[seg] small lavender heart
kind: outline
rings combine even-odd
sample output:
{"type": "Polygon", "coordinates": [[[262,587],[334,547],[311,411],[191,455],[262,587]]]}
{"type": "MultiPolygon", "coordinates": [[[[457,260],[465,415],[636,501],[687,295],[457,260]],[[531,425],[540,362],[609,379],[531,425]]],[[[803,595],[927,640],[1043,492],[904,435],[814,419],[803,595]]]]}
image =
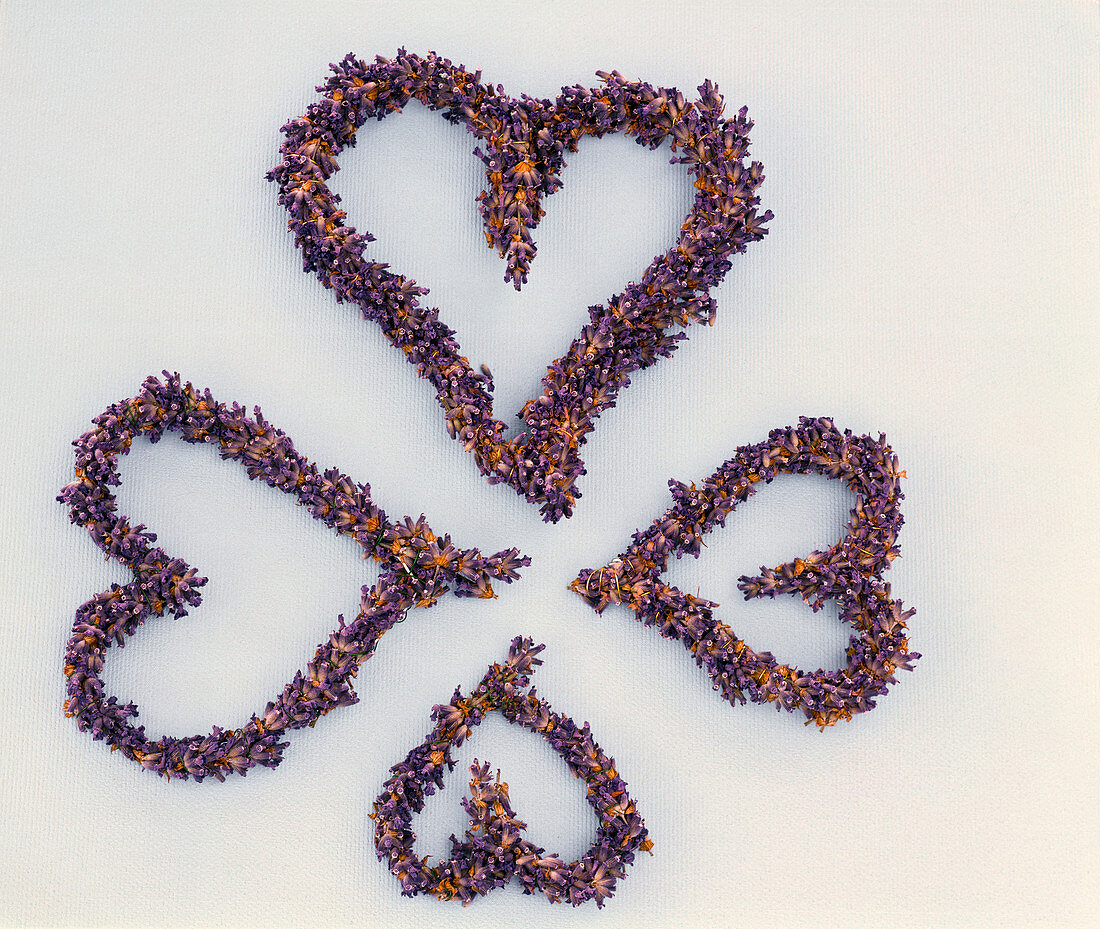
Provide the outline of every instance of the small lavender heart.
{"type": "Polygon", "coordinates": [[[900,669],[909,670],[920,655],[910,651],[905,626],[914,611],[905,611],[880,576],[899,552],[897,536],[902,524],[900,480],[905,474],[882,434],[878,439],[839,431],[830,420],[801,417],[797,427],[772,430],[766,442],[741,448],[699,487],[670,481],[674,504],[646,530],[637,532],[629,549],[603,568],[583,570],[570,586],[600,613],[610,604],[623,604],[635,612],[637,620],[656,627],[662,636],[679,640],[714,681],[714,688],[729,702],[775,703],[777,709],[798,710],[822,728],[872,708],[900,669]],[[856,496],[849,532],[836,546],[738,580],[746,599],[783,594],[799,596],[816,612],[828,599],[839,603],[841,619],[853,627],[844,669],[809,673],[778,662],[769,652],[756,652],[712,615],[717,603],[686,594],[660,579],[670,556],[699,555],[703,536],[755,493],[759,482],[769,483],[779,473],[817,473],[844,481],[856,496]]]}
{"type": "Polygon", "coordinates": [[[432,717],[437,726],[394,768],[374,806],[376,848],[379,859],[385,859],[408,897],[427,892],[443,900],[459,899],[466,904],[517,877],[524,893],[542,892],[550,902],[568,901],[575,906],[593,899],[600,908],[638,852],[653,847],[643,823],[613,763],[596,743],[587,724],[578,728],[570,718],[561,716],[527,687],[544,645],[534,645],[530,638],[515,638],[504,665],[493,664],[472,694],[466,697],[457,688],[449,705],[434,707],[432,717]],[[471,798],[462,802],[471,819],[463,841],[452,836],[452,856],[434,865],[416,855],[412,816],[422,811],[426,799],[444,786],[444,771],[456,767],[450,750],[461,745],[487,713],[498,709],[508,721],[540,734],[588,786],[586,797],[599,818],[596,841],[579,860],[569,863],[521,837],[526,825],[515,817],[509,801],[507,784],[491,778],[488,764],[471,766],[471,798]]]}

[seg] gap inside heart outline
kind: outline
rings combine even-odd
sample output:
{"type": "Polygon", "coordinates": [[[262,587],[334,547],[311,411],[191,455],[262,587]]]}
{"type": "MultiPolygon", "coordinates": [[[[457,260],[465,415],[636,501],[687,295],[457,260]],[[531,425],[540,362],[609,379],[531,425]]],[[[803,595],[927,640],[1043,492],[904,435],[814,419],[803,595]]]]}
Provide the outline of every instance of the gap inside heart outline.
{"type": "MultiPolygon", "coordinates": [[[[553,522],[573,513],[584,440],[636,371],[671,353],[692,322],[713,322],[715,304],[709,292],[730,267],[729,258],[763,236],[772,213],[756,214],[762,166],[744,163],[751,124],[744,108],[727,120],[715,85],[704,81],[697,99],[600,71],[600,88],[566,87],[555,100],[511,96],[432,52],[423,57],[403,51],[368,65],[349,54],[339,63],[306,114],[284,126],[283,162],[271,171],[307,270],[374,321],[435,389],[451,435],[463,442],[490,483],[508,483],[553,522]],[[506,280],[521,288],[536,253],[533,232],[544,213],[541,201],[561,186],[560,171],[582,137],[625,132],[653,150],[666,141],[694,177],[697,193],[676,242],[621,292],[589,310],[590,322],[546,372],[541,395],[523,406],[524,433],[509,441],[493,411],[489,371],[474,371],[436,309],[421,307],[417,283],[363,256],[371,236],[348,225],[327,182],[362,123],[400,111],[413,98],[475,134],[488,185],[478,198],[488,244],[507,261],[506,280]]],[[[165,380],[150,376],[135,397],[112,404],[77,441],[76,477],[58,496],[101,549],[133,571],[133,581],[98,594],[79,608],[65,654],[66,714],[125,756],[164,776],[201,780],[278,764],[287,745],[281,737],[357,700],[351,681],[384,633],[415,607],[430,607],[443,595],[493,597],[492,581],[512,582],[529,561],[513,548],[487,557],[434,532],[424,518],[390,521],[371,499],[369,486],[308,461],[259,411],[222,403],[165,371],[165,380]],[[213,445],[257,478],[288,494],[381,565],[379,581],[363,588],[360,613],[349,625],[343,622],[276,699],[241,727],[188,737],[151,739],[131,721],[138,708],[106,696],[101,678],[105,649],[130,637],[151,616],[184,616],[206,581],[189,565],[153,545],[157,536],[117,513],[118,460],[139,434],[156,443],[166,432],[213,445]]],[[[607,566],[582,571],[570,586],[599,612],[618,603],[666,637],[680,640],[730,704],[754,701],[801,713],[823,729],[868,709],[919,655],[909,650],[905,611],[881,575],[898,553],[902,470],[884,437],[854,436],[828,419],[802,417],[797,426],[773,430],[765,441],[741,448],[701,485],[670,482],[674,504],[607,566]],[[831,599],[853,631],[841,670],[806,672],[752,649],[714,616],[715,603],[681,592],[661,579],[670,556],[698,555],[705,535],[778,473],[812,473],[845,481],[856,500],[847,534],[831,547],[739,580],[745,597],[795,595],[816,611],[831,599]]],[[[494,664],[475,691],[434,709],[435,729],[397,765],[374,807],[376,849],[409,895],[424,892],[465,902],[517,878],[525,893],[541,892],[551,901],[604,903],[638,851],[652,846],[625,784],[588,729],[553,711],[527,684],[541,647],[517,637],[504,664],[494,664]],[[600,823],[595,844],[572,864],[525,840],[503,785],[475,760],[465,841],[452,838],[452,857],[434,864],[415,854],[411,820],[454,765],[451,750],[492,710],[544,737],[588,787],[587,796],[600,823]]]]}

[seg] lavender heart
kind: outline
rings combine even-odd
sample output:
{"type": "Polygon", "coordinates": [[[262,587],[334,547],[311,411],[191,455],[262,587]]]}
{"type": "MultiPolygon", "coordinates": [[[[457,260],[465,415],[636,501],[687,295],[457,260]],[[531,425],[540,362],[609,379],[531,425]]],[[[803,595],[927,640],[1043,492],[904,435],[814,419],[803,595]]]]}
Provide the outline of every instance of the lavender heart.
{"type": "Polygon", "coordinates": [[[277,766],[288,743],[278,741],[290,730],[310,726],[333,709],[358,702],[351,683],[361,663],[372,655],[380,638],[414,606],[431,606],[451,588],[457,596],[493,597],[492,580],[510,583],[530,560],[512,549],[485,557],[476,549],[461,549],[434,533],[423,517],[392,523],[370,498],[370,488],[333,469],[321,470],[294,449],[291,439],[264,419],[257,406],[252,415],[236,403],[229,407],[165,371],[165,382],[149,377],[136,397],[114,404],[94,419],[95,428],[73,442],[77,449],[75,478],[57,498],[70,507],[70,521],[83,526],[102,550],[132,571],[134,580],[124,585],[113,584],[78,608],[65,655],[66,715],[77,719],[78,726],[148,769],[169,777],[222,780],[230,773],[244,774],[255,765],[277,766]],[[150,618],[167,614],[180,618],[201,602],[199,589],[207,581],[185,562],[152,545],[157,536],[119,513],[111,487],[119,485],[118,461],[138,435],[155,443],[167,432],[177,432],[185,442],[215,444],[222,458],[242,463],[250,476],[297,498],[297,502],[339,534],[351,537],[382,568],[377,584],[363,586],[360,613],[349,625],[342,622],[305,667],[263,711],[236,729],[213,728],[211,734],[151,739],[129,721],[138,715],[137,707],[105,695],[101,674],[106,651],[113,642],[121,647],[150,618]]]}
{"type": "Polygon", "coordinates": [[[597,72],[604,85],[598,88],[565,87],[556,99],[514,98],[433,52],[423,57],[402,50],[392,60],[379,57],[370,65],[348,54],[319,89],[322,98],[284,126],[283,161],[267,175],[276,182],[306,269],[335,291],[338,301],[354,302],[435,388],[451,436],[462,442],[490,483],[506,483],[539,508],[547,522],[569,516],[580,493],[574,485],[585,470],[579,452],[601,411],[611,408],[635,371],[671,354],[691,322],[713,322],[716,306],[709,293],[731,266],[728,258],[764,236],[771,211],[758,216],[756,190],[764,176],[760,163],[745,164],[751,123],[743,107],[733,118],[723,118],[723,99],[709,80],[700,86],[698,99],[690,102],[679,90],[626,81],[618,72],[597,72]],[[575,152],[582,137],[624,132],[652,150],[668,139],[676,157],[695,176],[696,196],[677,241],[619,294],[589,309],[590,321],[561,357],[549,365],[540,396],[527,402],[519,414],[527,428],[516,439],[504,439],[506,425],[493,416],[492,380],[487,370],[474,371],[436,309],[421,307],[419,300],[428,290],[363,254],[373,237],[350,226],[326,182],[338,168],[336,159],[366,120],[386,118],[414,99],[467,128],[480,142],[474,152],[486,165],[487,188],[478,197],[488,242],[507,260],[507,277],[517,289],[523,284],[536,251],[532,231],[544,213],[540,201],[560,187],[565,152],[575,152]]]}
{"type": "Polygon", "coordinates": [[[914,610],[904,610],[880,575],[899,553],[897,535],[902,525],[900,480],[905,474],[882,434],[876,439],[839,431],[830,419],[800,418],[798,426],[772,430],[767,441],[741,448],[700,486],[670,481],[674,504],[646,530],[637,532],[629,549],[603,568],[583,570],[570,586],[600,613],[610,604],[623,604],[663,636],[679,640],[712,679],[715,689],[732,704],[748,700],[775,704],[777,709],[798,710],[822,728],[875,707],[875,697],[885,694],[898,669],[910,670],[920,655],[910,651],[905,627],[914,610]],[[841,620],[853,626],[844,669],[810,673],[778,662],[769,652],[756,652],[713,616],[717,603],[686,594],[660,579],[670,556],[699,555],[705,535],[754,494],[759,483],[768,483],[779,473],[817,473],[844,481],[856,496],[849,532],[835,546],[738,580],[746,599],[783,594],[801,597],[815,612],[829,599],[839,604],[841,620]]]}
{"type": "Polygon", "coordinates": [[[374,806],[375,841],[378,857],[387,861],[407,897],[427,892],[443,900],[459,899],[466,904],[517,877],[524,894],[543,893],[551,903],[567,901],[576,906],[593,899],[600,908],[639,850],[649,851],[653,844],[613,762],[595,742],[587,723],[580,727],[555,711],[528,686],[530,673],[543,661],[536,657],[545,647],[518,636],[512,643],[505,664],[493,664],[469,697],[456,690],[449,704],[434,707],[432,717],[437,726],[392,771],[374,806]],[[508,721],[541,735],[587,785],[586,796],[599,820],[595,842],[579,860],[569,863],[522,837],[526,824],[517,819],[509,801],[507,784],[491,778],[488,763],[471,765],[471,798],[462,802],[471,819],[463,841],[451,836],[451,857],[434,864],[416,855],[412,817],[423,809],[426,798],[444,786],[444,772],[456,767],[450,750],[461,745],[487,713],[497,709],[508,721]]]}

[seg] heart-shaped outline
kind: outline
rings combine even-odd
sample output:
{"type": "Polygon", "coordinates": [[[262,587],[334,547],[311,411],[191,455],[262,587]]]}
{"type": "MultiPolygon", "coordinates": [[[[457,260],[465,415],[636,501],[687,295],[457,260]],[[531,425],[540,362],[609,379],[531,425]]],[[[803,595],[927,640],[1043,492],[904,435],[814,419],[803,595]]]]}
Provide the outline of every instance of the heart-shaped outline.
{"type": "Polygon", "coordinates": [[[430,607],[452,586],[457,596],[493,598],[492,579],[510,583],[530,560],[513,548],[485,557],[476,549],[457,549],[448,535],[436,536],[423,517],[392,523],[370,498],[370,489],[331,468],[323,472],[295,451],[291,439],[264,419],[257,406],[252,417],[235,402],[230,408],[165,371],[166,383],[147,377],[138,396],[113,404],[93,421],[96,427],[72,443],[77,449],[75,479],[56,498],[70,507],[70,521],[85,526],[98,546],[134,573],[133,582],[112,586],[79,607],[65,655],[67,684],[66,715],[145,768],[170,777],[223,780],[228,772],[244,774],[254,765],[277,766],[287,744],[277,738],[289,730],[310,726],[333,709],[358,702],[351,683],[361,663],[372,655],[379,639],[414,606],[430,607]],[[337,533],[352,537],[382,568],[376,585],[364,585],[360,612],[354,622],[339,627],[264,712],[236,730],[214,727],[211,734],[151,741],[128,720],[138,715],[137,707],[105,696],[101,676],[105,650],[115,641],[121,647],[150,616],[183,616],[202,600],[198,590],[207,581],[184,561],[152,546],[157,536],[116,513],[117,502],[109,487],[119,485],[118,457],[127,453],[134,437],[142,434],[155,443],[168,431],[179,433],[184,442],[218,444],[222,458],[242,462],[250,476],[298,498],[298,502],[337,533]]]}
{"type": "Polygon", "coordinates": [[[699,87],[699,100],[688,102],[679,90],[626,81],[618,72],[598,72],[603,88],[566,87],[554,101],[522,95],[518,100],[432,52],[423,57],[400,50],[393,60],[378,56],[371,66],[348,54],[318,91],[324,95],[303,116],[284,125],[283,162],[266,175],[276,183],[307,272],[312,271],[344,301],[354,302],[435,388],[450,434],[463,442],[490,483],[506,483],[539,508],[546,522],[569,516],[579,494],[574,483],[585,472],[579,451],[599,414],[612,406],[632,373],[671,353],[686,333],[669,331],[696,322],[713,322],[716,306],[709,292],[731,267],[728,258],[764,236],[771,211],[757,217],[755,190],[764,177],[760,163],[744,164],[751,124],[743,107],[733,119],[722,119],[723,99],[709,80],[699,87]],[[338,168],[336,158],[364,122],[399,111],[412,98],[469,129],[487,148],[474,151],[485,163],[489,189],[478,196],[489,242],[509,262],[506,278],[520,288],[535,250],[531,231],[542,216],[541,198],[559,189],[565,151],[574,152],[581,137],[625,132],[653,150],[666,139],[695,177],[696,197],[676,245],[654,259],[637,283],[589,310],[591,320],[565,354],[549,366],[541,396],[526,403],[520,413],[527,430],[514,439],[504,439],[505,424],[493,416],[492,380],[487,370],[475,373],[435,308],[423,309],[417,299],[428,290],[362,255],[372,236],[349,227],[327,180],[338,168]]]}
{"type": "Polygon", "coordinates": [[[920,654],[907,651],[906,622],[915,611],[904,611],[880,575],[899,552],[896,539],[902,524],[899,462],[881,434],[877,440],[837,430],[831,420],[800,417],[798,426],[772,430],[766,442],[742,447],[699,487],[670,481],[674,504],[646,530],[637,532],[629,549],[603,568],[583,570],[570,586],[600,613],[612,602],[627,605],[644,624],[656,626],[662,636],[678,639],[712,678],[714,686],[731,705],[748,699],[791,711],[798,709],[822,729],[875,706],[874,697],[885,694],[896,670],[909,670],[920,654]],[[783,594],[799,595],[815,612],[830,598],[840,605],[840,618],[854,627],[843,670],[808,673],[777,662],[769,652],[756,652],[712,615],[719,604],[684,593],[659,579],[671,554],[699,556],[702,537],[756,491],[755,483],[771,481],[778,473],[817,473],[844,480],[856,496],[849,533],[833,547],[738,580],[746,599],[783,594]]]}
{"type": "Polygon", "coordinates": [[[639,850],[649,851],[653,844],[613,762],[593,740],[588,725],[577,727],[570,718],[558,714],[528,686],[530,673],[543,661],[535,656],[545,648],[528,638],[514,638],[505,664],[493,664],[469,698],[456,689],[450,705],[433,707],[434,730],[397,765],[374,805],[375,843],[379,860],[387,859],[391,871],[401,882],[404,896],[430,893],[443,900],[460,899],[465,904],[518,876],[524,894],[543,892],[551,903],[568,900],[574,907],[592,899],[601,907],[639,850]],[[444,771],[456,767],[450,750],[461,745],[486,714],[496,709],[510,722],[539,733],[567,763],[574,775],[587,782],[587,799],[599,818],[596,841],[580,859],[568,864],[520,836],[526,826],[513,815],[506,784],[491,779],[488,764],[471,766],[471,799],[462,801],[471,818],[464,842],[451,835],[452,856],[434,866],[415,854],[416,835],[411,828],[412,817],[423,810],[426,798],[444,787],[444,771]]]}

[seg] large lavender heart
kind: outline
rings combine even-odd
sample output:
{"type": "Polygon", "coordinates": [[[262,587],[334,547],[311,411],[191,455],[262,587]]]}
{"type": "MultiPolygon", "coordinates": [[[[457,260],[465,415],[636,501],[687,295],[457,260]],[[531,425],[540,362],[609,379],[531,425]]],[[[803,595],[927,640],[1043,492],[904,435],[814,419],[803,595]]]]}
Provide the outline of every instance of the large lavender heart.
{"type": "Polygon", "coordinates": [[[715,304],[708,292],[730,268],[729,257],[763,236],[770,211],[757,216],[755,191],[764,177],[760,163],[744,164],[751,124],[743,107],[733,119],[722,118],[723,100],[710,80],[699,87],[699,100],[689,102],[677,89],[627,81],[617,72],[599,72],[602,88],[565,87],[556,99],[514,98],[433,52],[423,57],[400,50],[394,59],[379,58],[369,65],[349,54],[340,62],[305,115],[284,125],[283,162],[267,175],[276,182],[307,271],[312,271],[344,301],[355,302],[435,388],[452,436],[462,441],[491,483],[506,482],[529,501],[538,503],[547,522],[569,516],[579,494],[574,483],[585,472],[579,451],[600,413],[613,406],[631,373],[669,355],[685,334],[673,329],[714,319],[715,304]],[[426,289],[362,255],[372,236],[349,225],[326,181],[338,169],[336,158],[366,120],[399,112],[411,98],[442,112],[445,119],[466,125],[485,147],[474,149],[486,166],[487,189],[478,196],[488,242],[508,261],[506,279],[520,288],[536,250],[531,232],[544,214],[540,199],[560,188],[565,151],[574,152],[581,137],[625,132],[652,149],[666,140],[696,178],[697,195],[676,243],[621,292],[589,310],[591,319],[563,356],[549,365],[541,396],[527,402],[520,413],[527,430],[514,439],[504,439],[505,424],[493,416],[492,381],[487,371],[475,373],[436,309],[419,306],[426,289]]]}
{"type": "Polygon", "coordinates": [[[277,766],[287,743],[278,741],[291,730],[311,725],[334,708],[358,702],[351,684],[361,663],[372,655],[379,639],[414,606],[431,606],[451,587],[458,596],[493,597],[492,580],[510,582],[528,561],[513,548],[490,556],[454,547],[449,536],[436,536],[423,518],[391,522],[370,498],[370,488],[333,469],[322,470],[296,451],[290,438],[263,419],[258,406],[252,415],[235,403],[228,407],[165,372],[166,382],[149,377],[136,397],[113,404],[94,420],[95,428],[77,440],[76,479],[64,488],[58,499],[69,505],[71,522],[84,526],[99,547],[134,573],[132,582],[113,585],[79,607],[64,659],[68,694],[64,710],[80,726],[147,769],[169,777],[223,780],[228,773],[245,773],[254,765],[277,766]],[[157,536],[119,513],[111,487],[119,484],[118,461],[138,435],[156,443],[167,432],[177,432],[185,442],[216,444],[222,457],[240,462],[250,476],[293,496],[331,529],[354,540],[382,567],[378,584],[363,586],[360,614],[349,624],[341,623],[306,666],[263,711],[236,729],[214,728],[210,734],[152,740],[130,722],[138,708],[105,695],[101,675],[106,650],[114,642],[121,646],[150,618],[168,613],[179,618],[201,602],[199,588],[207,581],[185,562],[152,545],[157,536]]]}

